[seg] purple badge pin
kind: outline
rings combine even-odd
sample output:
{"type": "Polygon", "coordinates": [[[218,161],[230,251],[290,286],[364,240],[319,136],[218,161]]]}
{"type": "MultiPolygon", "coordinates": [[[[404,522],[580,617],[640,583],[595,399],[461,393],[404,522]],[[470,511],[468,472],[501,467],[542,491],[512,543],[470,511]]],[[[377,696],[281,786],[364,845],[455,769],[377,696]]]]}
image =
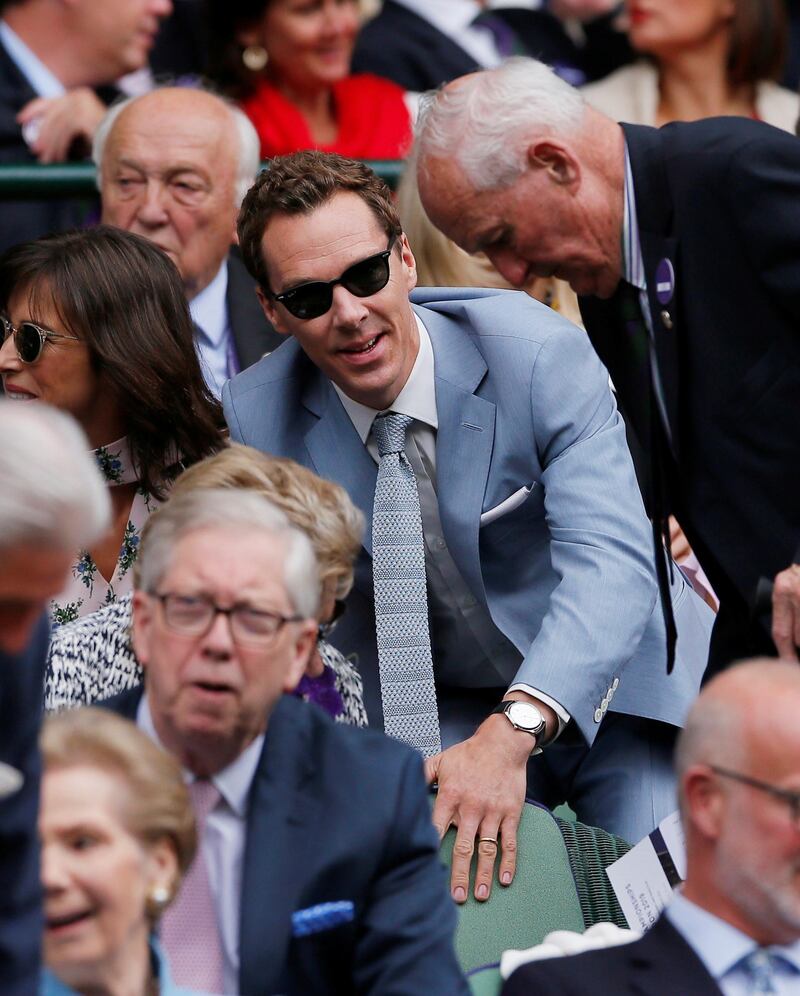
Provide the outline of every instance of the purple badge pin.
{"type": "Polygon", "coordinates": [[[667,305],[672,299],[674,293],[675,281],[675,277],[673,265],[669,258],[663,258],[659,262],[656,268],[655,277],[656,282],[655,287],[657,300],[663,306],[667,305]]]}

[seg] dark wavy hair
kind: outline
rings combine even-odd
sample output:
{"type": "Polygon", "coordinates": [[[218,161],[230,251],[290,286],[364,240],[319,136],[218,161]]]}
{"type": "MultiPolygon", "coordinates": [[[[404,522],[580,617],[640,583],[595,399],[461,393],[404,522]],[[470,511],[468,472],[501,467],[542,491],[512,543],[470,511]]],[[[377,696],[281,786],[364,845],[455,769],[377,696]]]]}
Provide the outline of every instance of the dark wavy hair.
{"type": "Polygon", "coordinates": [[[204,0],[204,14],[206,29],[206,75],[223,94],[234,99],[243,99],[251,93],[260,73],[248,70],[242,60],[243,48],[237,40],[238,31],[255,26],[264,16],[271,0],[204,0]]]}
{"type": "Polygon", "coordinates": [[[224,444],[222,408],[205,385],[193,341],[193,326],[180,275],[173,262],[147,239],[110,226],[99,226],[93,229],[52,235],[13,247],[0,258],[0,309],[6,311],[13,294],[27,294],[34,321],[38,302],[51,304],[66,329],[87,342],[91,364],[110,387],[122,413],[132,457],[142,487],[157,498],[163,498],[170,482],[179,471],[217,450],[224,444]]]}

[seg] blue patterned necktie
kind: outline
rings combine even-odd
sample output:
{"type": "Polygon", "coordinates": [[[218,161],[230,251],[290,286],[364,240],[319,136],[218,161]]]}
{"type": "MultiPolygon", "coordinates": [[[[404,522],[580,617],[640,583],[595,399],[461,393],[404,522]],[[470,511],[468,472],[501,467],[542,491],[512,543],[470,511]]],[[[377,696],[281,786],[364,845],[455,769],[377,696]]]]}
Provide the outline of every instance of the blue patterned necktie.
{"type": "Polygon", "coordinates": [[[428,609],[422,522],[418,490],[414,473],[405,453],[406,431],[414,420],[409,416],[392,413],[375,418],[373,430],[380,457],[374,499],[372,538],[373,544],[373,574],[379,668],[385,733],[414,747],[427,757],[440,753],[441,745],[428,620],[428,609]]]}
{"type": "Polygon", "coordinates": [[[744,961],[751,979],[750,993],[755,994],[777,994],[778,990],[776,987],[772,964],[772,957],[769,951],[757,947],[744,961]]]}

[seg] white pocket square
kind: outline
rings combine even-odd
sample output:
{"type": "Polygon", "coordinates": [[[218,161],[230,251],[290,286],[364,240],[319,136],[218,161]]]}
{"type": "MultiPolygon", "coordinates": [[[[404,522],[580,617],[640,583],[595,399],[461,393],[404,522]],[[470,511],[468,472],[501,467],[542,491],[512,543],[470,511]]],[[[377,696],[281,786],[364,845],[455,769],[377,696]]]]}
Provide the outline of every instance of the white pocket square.
{"type": "Polygon", "coordinates": [[[480,526],[482,527],[511,512],[521,505],[526,500],[533,489],[536,485],[536,481],[530,486],[524,486],[512,494],[497,505],[481,514],[480,521],[480,526]]]}

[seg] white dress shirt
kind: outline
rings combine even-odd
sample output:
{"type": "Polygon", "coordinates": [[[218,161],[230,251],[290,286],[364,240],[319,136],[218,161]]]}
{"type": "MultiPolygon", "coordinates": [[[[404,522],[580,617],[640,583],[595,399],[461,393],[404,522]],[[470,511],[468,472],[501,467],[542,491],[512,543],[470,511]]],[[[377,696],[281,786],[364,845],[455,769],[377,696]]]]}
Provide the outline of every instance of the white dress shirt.
{"type": "Polygon", "coordinates": [[[18,35],[4,20],[0,18],[0,40],[12,60],[39,97],[49,98],[62,96],[66,91],[64,86],[61,82],[18,35]]]}
{"type": "MultiPolygon", "coordinates": [[[[664,914],[696,953],[725,996],[749,996],[754,991],[752,975],[741,961],[759,947],[754,940],[730,924],[685,898],[680,892],[676,892],[664,914]]],[[[779,957],[773,963],[774,985],[779,996],[800,996],[800,940],[788,946],[771,946],[765,950],[779,957]]],[[[758,842],[754,841],[753,846],[758,847],[758,842]]]]}
{"type": "Polygon", "coordinates": [[[214,279],[189,302],[191,316],[196,326],[195,345],[204,378],[210,391],[219,399],[224,385],[229,378],[229,351],[233,346],[226,298],[228,281],[227,260],[224,260],[214,279]]]}
{"type": "MultiPolygon", "coordinates": [[[[421,475],[427,474],[435,491],[436,485],[436,431],[438,427],[435,387],[434,355],[428,332],[418,315],[414,312],[419,335],[419,346],[414,365],[404,387],[391,406],[391,411],[410,416],[415,420],[409,431],[412,442],[406,448],[422,491],[421,475]],[[414,448],[419,450],[419,459],[415,459],[414,448]]],[[[362,441],[375,462],[379,461],[377,444],[371,431],[373,422],[379,412],[348,397],[335,383],[334,388],[362,441]]],[[[448,588],[447,577],[457,570],[446,548],[443,537],[437,535],[431,543],[423,506],[423,522],[426,544],[426,565],[428,569],[428,585],[437,584],[437,577],[430,568],[438,566],[442,580],[438,582],[440,588],[448,588]]],[[[486,612],[468,592],[466,599],[462,597],[458,606],[463,624],[470,628],[479,643],[486,644],[486,612]]],[[[559,721],[558,736],[569,721],[570,715],[559,702],[526,683],[515,683],[508,691],[521,690],[536,697],[555,711],[559,721]]],[[[459,576],[450,589],[467,591],[466,585],[459,576]]]]}
{"type": "Polygon", "coordinates": [[[413,0],[396,0],[396,2],[410,10],[435,27],[471,56],[483,68],[490,68],[500,64],[502,57],[498,51],[493,37],[489,31],[473,26],[472,21],[484,11],[482,5],[475,0],[413,0]]]}
{"type": "MultiPolygon", "coordinates": [[[[217,911],[223,955],[223,980],[225,994],[238,994],[239,959],[239,932],[243,865],[245,848],[249,792],[263,748],[264,735],[254,740],[238,758],[211,779],[223,798],[218,805],[207,817],[205,834],[200,846],[197,860],[202,858],[206,863],[211,893],[217,911]]],[[[137,726],[163,748],[155,728],[145,692],[137,710],[137,726]]],[[[184,779],[190,784],[196,776],[184,769],[184,779]]]]}

